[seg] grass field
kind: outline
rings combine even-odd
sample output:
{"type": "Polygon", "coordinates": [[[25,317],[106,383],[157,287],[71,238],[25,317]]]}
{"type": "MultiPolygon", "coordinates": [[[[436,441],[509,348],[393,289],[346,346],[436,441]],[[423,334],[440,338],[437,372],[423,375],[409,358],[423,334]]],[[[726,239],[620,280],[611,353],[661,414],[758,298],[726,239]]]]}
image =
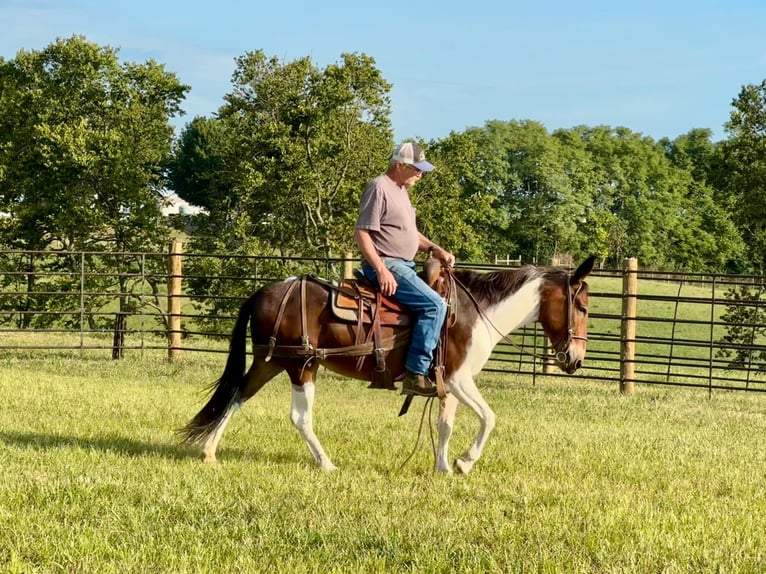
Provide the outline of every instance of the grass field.
{"type": "MultiPolygon", "coordinates": [[[[410,462],[399,470],[415,444],[422,401],[418,400],[407,417],[396,418],[400,398],[394,393],[365,390],[363,383],[325,376],[318,386],[315,429],[339,471],[328,476],[318,471],[303,441],[288,421],[290,386],[282,376],[268,385],[233,418],[219,448],[219,465],[207,466],[177,440],[173,430],[185,423],[205,401],[204,386],[217,377],[225,359],[219,355],[189,355],[171,365],[159,354],[130,352],[123,362],[59,352],[6,352],[0,362],[0,572],[301,572],[762,572],[766,570],[766,398],[761,394],[718,392],[709,400],[704,390],[640,387],[632,398],[619,395],[615,384],[591,383],[577,379],[532,379],[495,375],[480,378],[480,386],[497,414],[497,428],[474,471],[468,477],[434,475],[428,435],[410,462]]],[[[468,446],[477,428],[473,413],[460,409],[452,442],[453,458],[468,446]]]]}

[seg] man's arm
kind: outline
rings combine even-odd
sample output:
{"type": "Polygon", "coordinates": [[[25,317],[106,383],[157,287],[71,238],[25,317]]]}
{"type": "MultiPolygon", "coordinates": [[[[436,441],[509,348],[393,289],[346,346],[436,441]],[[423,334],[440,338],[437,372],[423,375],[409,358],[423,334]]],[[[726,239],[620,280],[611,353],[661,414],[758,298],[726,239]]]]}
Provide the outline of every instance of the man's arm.
{"type": "Polygon", "coordinates": [[[363,256],[370,266],[375,270],[380,288],[381,292],[385,295],[389,296],[395,293],[397,285],[396,281],[391,273],[383,262],[376,249],[368,230],[357,228],[354,235],[357,245],[363,256]]]}

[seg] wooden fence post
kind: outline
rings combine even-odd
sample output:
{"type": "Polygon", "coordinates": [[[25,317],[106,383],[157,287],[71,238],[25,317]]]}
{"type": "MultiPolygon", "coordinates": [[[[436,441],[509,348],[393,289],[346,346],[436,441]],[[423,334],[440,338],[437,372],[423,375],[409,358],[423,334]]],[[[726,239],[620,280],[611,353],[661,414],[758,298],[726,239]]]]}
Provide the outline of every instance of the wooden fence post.
{"type": "Polygon", "coordinates": [[[354,256],[352,252],[346,252],[344,262],[343,279],[350,279],[354,278],[353,270],[355,261],[354,256]]]}
{"type": "Polygon", "coordinates": [[[621,328],[620,377],[620,392],[629,396],[634,393],[635,370],[635,347],[636,325],[637,293],[637,272],[638,266],[636,258],[626,258],[624,267],[621,328]]]}
{"type": "Polygon", "coordinates": [[[172,241],[170,249],[168,287],[168,330],[169,336],[168,359],[172,361],[179,358],[181,353],[181,304],[182,282],[182,262],[183,244],[178,241],[172,241]]]}

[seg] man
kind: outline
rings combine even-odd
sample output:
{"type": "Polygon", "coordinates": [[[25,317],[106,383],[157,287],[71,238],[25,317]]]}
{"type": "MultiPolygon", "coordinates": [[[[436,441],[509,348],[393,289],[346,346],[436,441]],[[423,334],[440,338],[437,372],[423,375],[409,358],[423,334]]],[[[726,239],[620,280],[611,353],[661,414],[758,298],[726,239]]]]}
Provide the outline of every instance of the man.
{"type": "Polygon", "coordinates": [[[355,240],[364,258],[363,271],[365,276],[379,288],[384,295],[390,296],[409,309],[415,320],[405,365],[406,371],[401,394],[436,396],[436,385],[428,377],[435,349],[439,340],[441,328],[446,315],[446,302],[415,273],[414,257],[418,251],[428,251],[444,265],[450,267],[456,262],[454,256],[428,239],[417,230],[415,212],[408,193],[409,188],[420,180],[424,172],[432,171],[435,167],[425,160],[423,149],[413,142],[406,142],[395,148],[387,171],[373,180],[363,193],[355,233],[355,240]]]}

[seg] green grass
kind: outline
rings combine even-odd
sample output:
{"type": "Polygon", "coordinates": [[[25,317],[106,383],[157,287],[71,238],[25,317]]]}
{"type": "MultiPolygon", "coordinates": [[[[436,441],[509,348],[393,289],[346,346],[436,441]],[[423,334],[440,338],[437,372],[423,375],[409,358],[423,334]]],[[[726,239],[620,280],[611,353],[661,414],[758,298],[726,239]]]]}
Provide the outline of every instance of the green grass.
{"type": "MultiPolygon", "coordinates": [[[[132,353],[124,360],[30,352],[6,352],[0,362],[0,571],[13,572],[607,572],[760,572],[766,569],[766,495],[762,484],[766,462],[766,404],[761,394],[718,392],[709,400],[703,390],[639,387],[634,397],[620,396],[616,384],[590,383],[575,378],[555,380],[483,376],[479,384],[497,415],[497,427],[473,472],[467,477],[434,475],[428,436],[409,463],[398,470],[415,444],[422,401],[418,400],[407,417],[395,417],[401,400],[395,393],[365,390],[364,383],[324,376],[318,387],[314,429],[340,471],[327,476],[320,472],[288,419],[290,390],[284,376],[269,384],[233,418],[219,449],[219,465],[205,466],[193,451],[179,444],[173,430],[184,424],[206,400],[202,388],[217,377],[224,363],[221,355],[187,354],[180,363],[168,364],[161,353],[132,353]]],[[[477,429],[474,415],[461,407],[452,441],[452,458],[468,446],[477,429]]]]}

